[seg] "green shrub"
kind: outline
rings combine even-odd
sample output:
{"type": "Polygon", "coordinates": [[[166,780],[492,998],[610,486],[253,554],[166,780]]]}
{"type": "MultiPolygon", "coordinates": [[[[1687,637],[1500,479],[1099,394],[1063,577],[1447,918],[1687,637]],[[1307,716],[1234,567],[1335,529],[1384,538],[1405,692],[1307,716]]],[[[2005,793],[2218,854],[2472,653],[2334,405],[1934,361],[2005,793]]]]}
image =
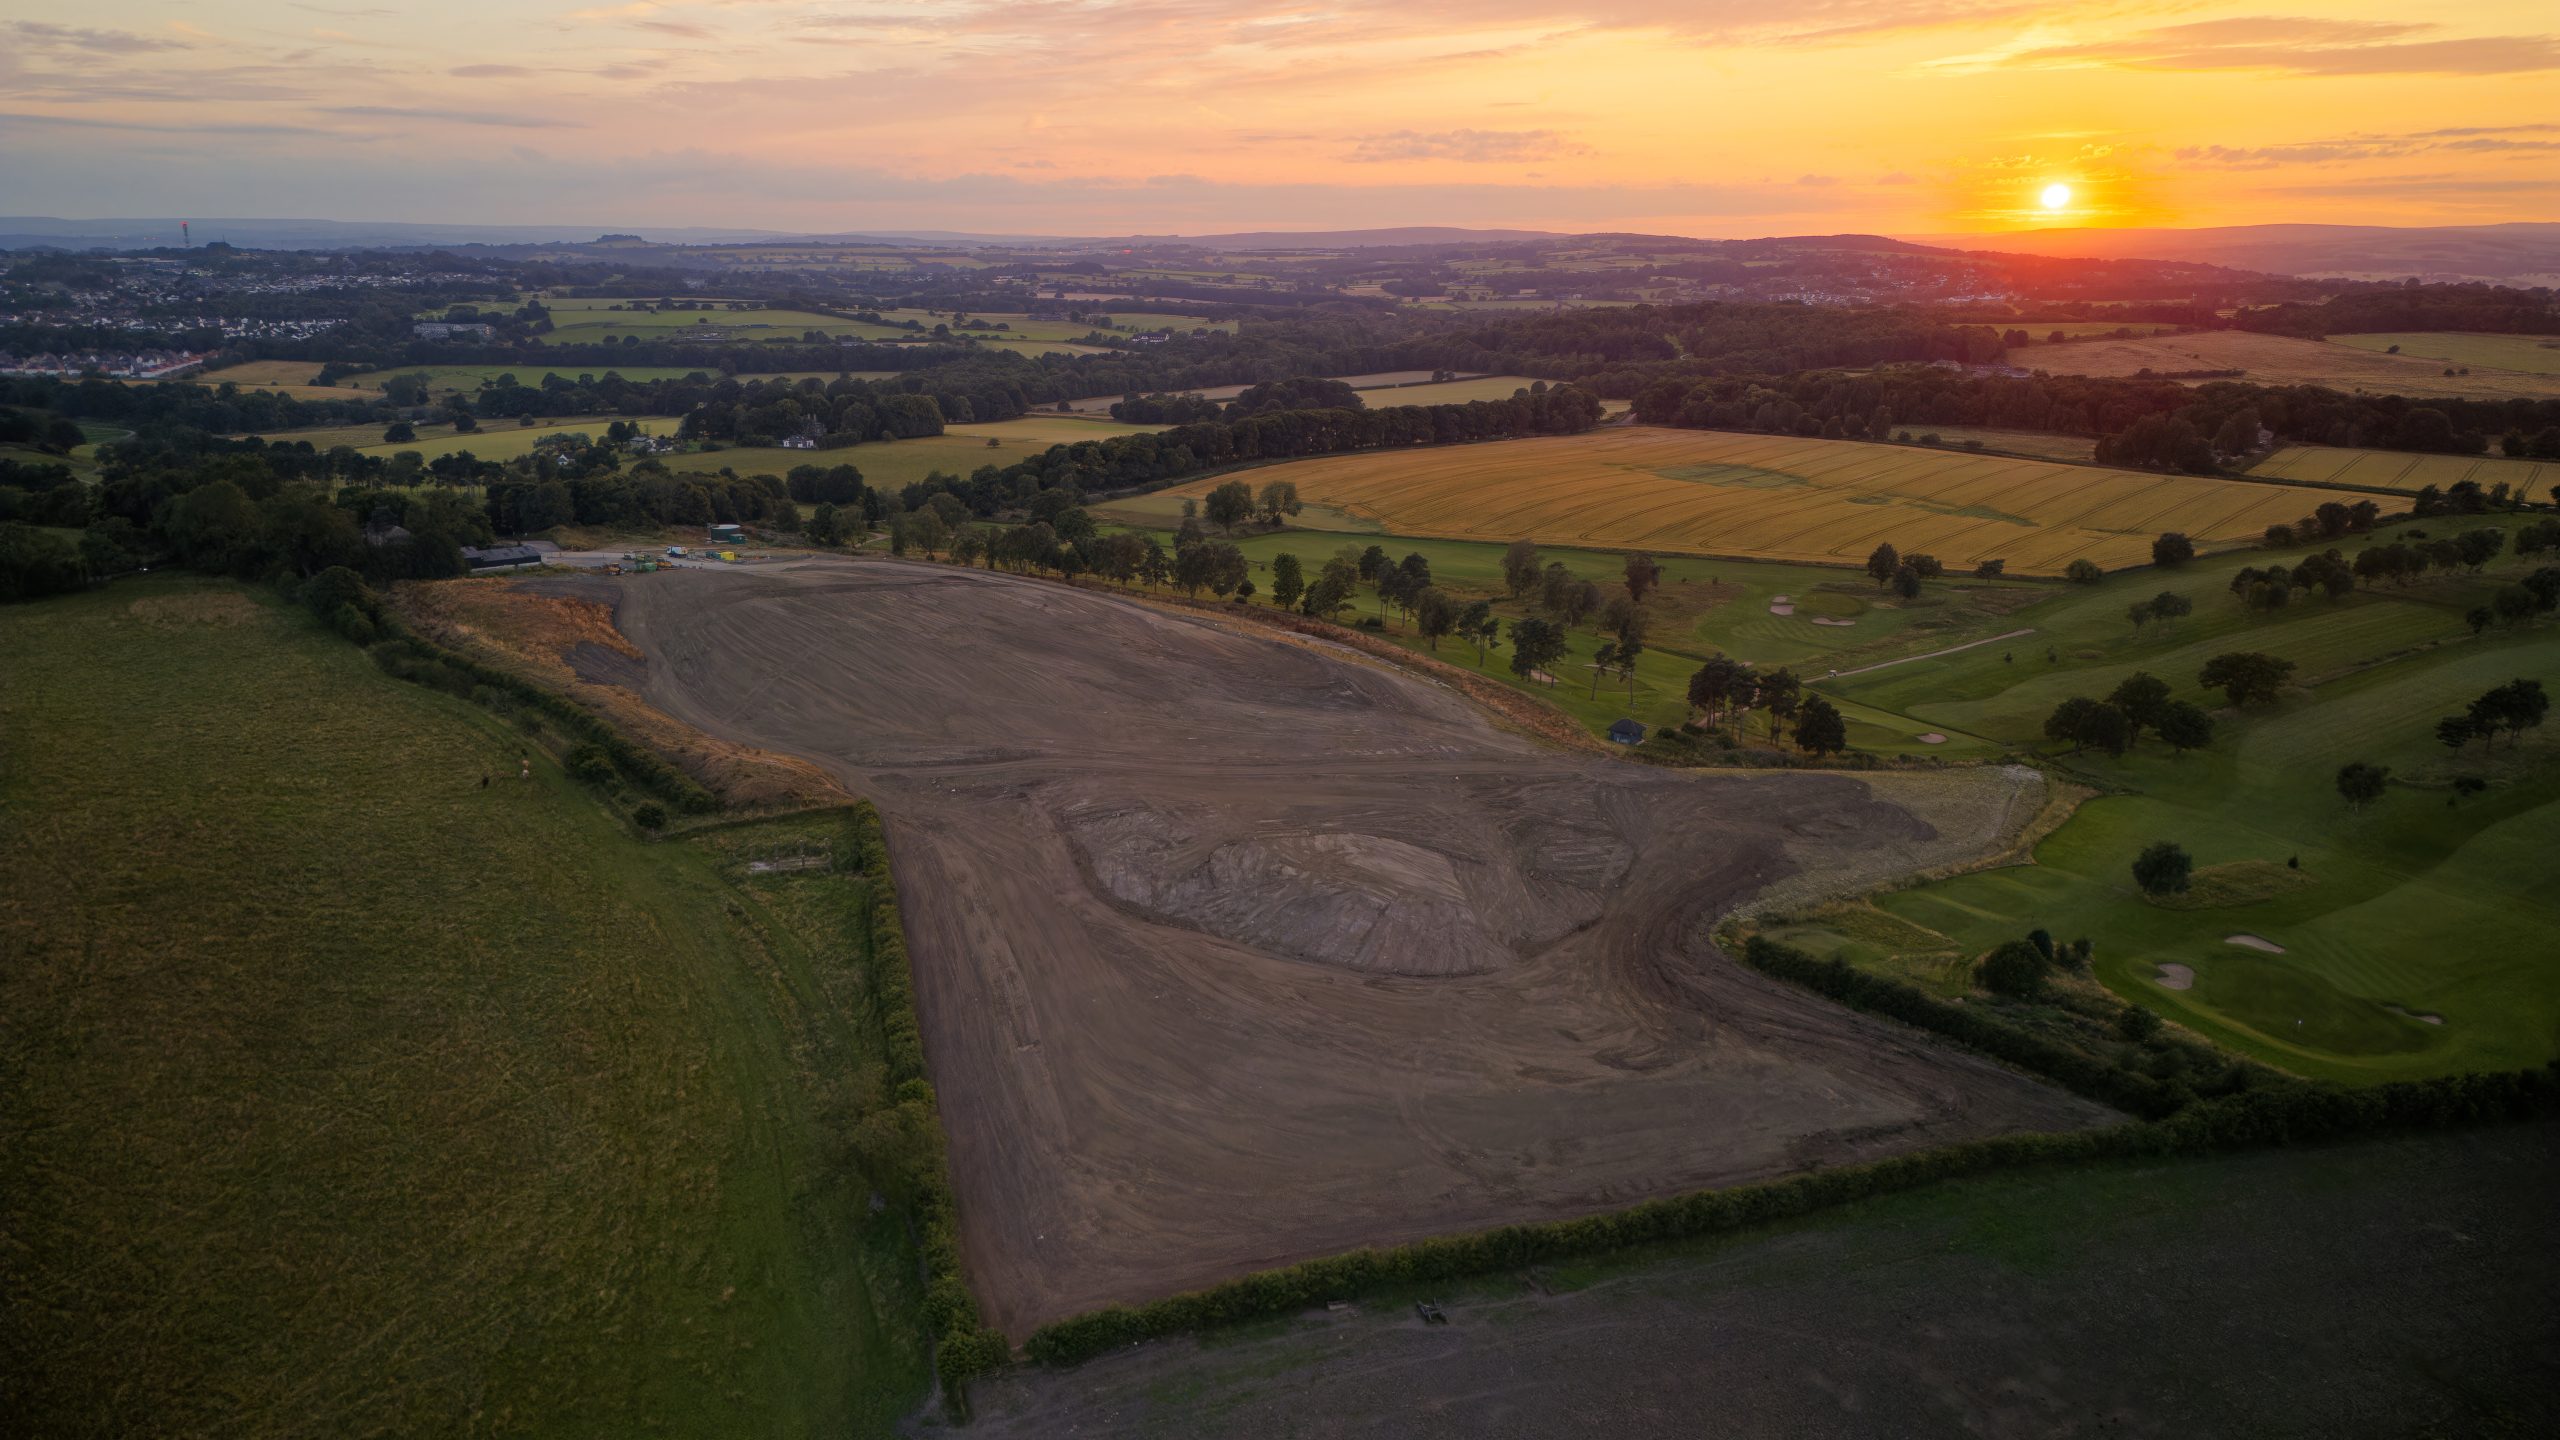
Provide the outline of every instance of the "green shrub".
{"type": "Polygon", "coordinates": [[[1997,947],[1982,961],[1978,969],[1978,977],[1983,988],[1999,994],[2022,998],[2033,998],[2042,994],[2050,966],[2046,953],[2032,941],[2012,940],[1997,947]]]}
{"type": "Polygon", "coordinates": [[[376,629],[371,619],[351,601],[339,605],[330,618],[331,625],[342,637],[359,646],[370,646],[375,639],[376,629]]]}
{"type": "Polygon", "coordinates": [[[570,774],[587,783],[599,785],[609,784],[615,777],[615,769],[612,758],[600,745],[585,743],[572,748],[564,759],[564,765],[570,774]]]}
{"type": "Polygon", "coordinates": [[[635,810],[633,818],[638,825],[645,829],[653,831],[662,829],[668,821],[664,808],[655,802],[649,802],[641,805],[635,810]]]}

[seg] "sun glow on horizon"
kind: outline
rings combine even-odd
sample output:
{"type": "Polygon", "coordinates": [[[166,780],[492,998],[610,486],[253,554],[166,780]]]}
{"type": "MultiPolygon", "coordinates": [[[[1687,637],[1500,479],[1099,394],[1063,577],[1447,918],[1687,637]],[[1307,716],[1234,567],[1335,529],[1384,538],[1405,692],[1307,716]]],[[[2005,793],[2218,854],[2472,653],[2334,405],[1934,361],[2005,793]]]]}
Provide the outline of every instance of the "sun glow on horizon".
{"type": "Polygon", "coordinates": [[[2070,185],[2060,182],[2046,184],[2040,193],[2039,202],[2046,211],[2060,211],[2071,203],[2073,193],[2070,185]]]}

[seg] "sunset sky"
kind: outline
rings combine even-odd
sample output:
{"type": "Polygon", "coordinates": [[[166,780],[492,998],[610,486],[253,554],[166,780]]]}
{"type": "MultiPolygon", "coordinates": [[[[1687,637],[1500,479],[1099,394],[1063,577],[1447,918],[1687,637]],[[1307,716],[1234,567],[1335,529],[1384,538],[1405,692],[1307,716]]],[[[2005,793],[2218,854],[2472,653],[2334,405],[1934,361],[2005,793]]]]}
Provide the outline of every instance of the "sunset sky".
{"type": "Polygon", "coordinates": [[[845,4],[792,0],[437,0],[429,5],[330,0],[14,0],[0,26],[0,212],[74,217],[277,216],[423,221],[1103,233],[1443,224],[1646,230],[1717,236],[1844,230],[1908,233],[2046,224],[2451,223],[2560,219],[2560,11],[2544,0],[2429,7],[2330,0],[2291,12],[2262,4],[1667,0],[1581,7],[1552,0],[1133,0],[916,0],[845,4]],[[2037,201],[2056,182],[2072,192],[2058,211],[2037,201]]]}

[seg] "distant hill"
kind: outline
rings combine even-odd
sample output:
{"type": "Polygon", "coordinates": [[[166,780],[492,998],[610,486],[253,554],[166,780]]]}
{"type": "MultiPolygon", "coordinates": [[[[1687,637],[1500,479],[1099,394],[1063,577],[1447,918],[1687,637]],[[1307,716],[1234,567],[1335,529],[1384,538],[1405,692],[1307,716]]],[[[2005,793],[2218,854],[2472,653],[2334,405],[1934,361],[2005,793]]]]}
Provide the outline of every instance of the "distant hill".
{"type": "Polygon", "coordinates": [[[783,232],[699,227],[435,224],[278,218],[199,218],[60,219],[52,217],[0,216],[0,249],[55,247],[63,249],[147,249],[179,245],[181,219],[188,221],[194,244],[224,241],[243,248],[289,250],[489,244],[568,243],[595,242],[606,229],[636,235],[653,242],[699,244],[783,238],[783,232]]]}
{"type": "Polygon", "coordinates": [[[2301,276],[2391,279],[2413,276],[2435,280],[2462,278],[2548,285],[2560,279],[2560,223],[2525,222],[2482,226],[2406,227],[2279,224],[2207,228],[2048,229],[1988,234],[1932,234],[1906,237],[1932,246],[2073,258],[2174,260],[2301,276]]]}
{"type": "Polygon", "coordinates": [[[816,233],[764,229],[606,225],[529,225],[347,221],[319,219],[190,217],[106,219],[0,216],[0,248],[149,249],[180,244],[179,219],[188,218],[196,244],[223,241],[245,248],[284,250],[471,245],[592,244],[609,233],[614,240],[678,244],[765,243],[918,243],[931,246],[1108,249],[1166,246],[1239,250],[1374,248],[1554,238],[1555,232],[1451,227],[1399,227],[1362,230],[1238,232],[1197,236],[1139,235],[1114,237],[1036,236],[897,229],[816,233]]]}

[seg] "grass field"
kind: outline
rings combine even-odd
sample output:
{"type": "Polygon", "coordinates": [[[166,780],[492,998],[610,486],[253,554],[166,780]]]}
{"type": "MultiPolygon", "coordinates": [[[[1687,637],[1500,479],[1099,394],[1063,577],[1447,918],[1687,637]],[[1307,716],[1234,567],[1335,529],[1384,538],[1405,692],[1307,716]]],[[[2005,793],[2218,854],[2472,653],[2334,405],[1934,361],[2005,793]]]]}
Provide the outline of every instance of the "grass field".
{"type": "Polygon", "coordinates": [[[2096,441],[2085,437],[1967,426],[1933,426],[1912,429],[1915,439],[1921,434],[1936,433],[1947,448],[1963,449],[1967,440],[1979,441],[1983,449],[1994,452],[2068,463],[2094,464],[2096,441]]]}
{"type": "Polygon", "coordinates": [[[348,426],[278,432],[262,437],[270,441],[307,442],[320,451],[347,444],[369,455],[386,456],[413,451],[430,460],[446,454],[466,451],[483,460],[506,460],[530,454],[540,437],[567,432],[599,436],[618,417],[650,434],[672,433],[680,422],[677,417],[625,417],[588,415],[536,420],[533,426],[494,423],[468,433],[456,432],[448,425],[415,424],[415,440],[391,444],[382,441],[385,425],[348,426]]]}
{"type": "Polygon", "coordinates": [[[2510,557],[2479,577],[2455,576],[2257,615],[2225,594],[2234,557],[2171,574],[2147,572],[2064,593],[1998,621],[2036,631],[2015,641],[1823,683],[1825,693],[2025,750],[2042,745],[2041,720],[2069,695],[2102,696],[2137,669],[2168,680],[2177,696],[2222,711],[2215,745],[2180,759],[2152,741],[2119,761],[2086,756],[2068,762],[2104,791],[2037,849],[2035,864],[1972,874],[1883,897],[1886,912],[1939,933],[1946,948],[1974,954],[2036,926],[2098,940],[2097,975],[2114,991],[2229,1045],[2300,1073],[2363,1081],[2540,1063],[2560,1050],[2560,987],[2539,962],[2560,919],[2540,863],[2560,841],[2560,733],[2456,757],[2433,740],[2432,725],[2490,687],[2524,675],[2560,687],[2560,634],[2549,623],[2472,638],[2461,612],[2529,567],[2510,557]],[[2132,855],[2155,839],[2177,840],[2205,867],[2257,861],[2300,883],[2228,906],[2170,910],[2143,900],[2129,878],[2132,855]],[[2295,687],[2280,704],[2242,715],[2194,683],[2204,659],[2246,648],[2296,661],[2295,687]],[[2338,767],[2357,759],[2391,766],[2394,786],[2368,813],[2351,813],[2332,788],[2338,767]],[[2195,615],[2136,637],[2123,606],[2163,588],[2190,595],[2195,615]],[[2194,988],[2174,991],[2157,983],[2162,962],[2191,968],[2194,988]],[[2492,788],[2456,807],[2449,782],[2476,774],[2492,788]],[[2278,955],[2226,943],[2231,934],[2259,935],[2285,947],[2278,955]]]}
{"type": "Polygon", "coordinates": [[[2328,342],[2373,351],[2387,351],[2396,345],[2401,355],[2463,366],[2560,377],[2560,337],[2452,332],[2333,334],[2328,342]]]}
{"type": "Polygon", "coordinates": [[[674,471],[714,471],[726,468],[743,475],[766,473],[780,475],[799,465],[854,465],[869,484],[893,490],[923,480],[934,471],[964,477],[984,465],[1009,466],[1060,444],[1156,429],[1080,417],[1036,414],[1008,421],[951,427],[944,435],[866,444],[831,450],[810,451],[749,447],[661,456],[660,461],[674,471]]]}
{"type": "Polygon", "coordinates": [[[2505,458],[2433,455],[2310,446],[2289,446],[2255,464],[2250,473],[2300,482],[2412,494],[2430,484],[2444,490],[2467,479],[2487,490],[2504,483],[2517,498],[2546,502],[2560,479],[2560,462],[2515,460],[2505,458]]]}
{"type": "Polygon", "coordinates": [[[362,653],[287,608],[225,583],[161,578],[0,611],[11,682],[0,693],[0,1032],[1,1229],[11,1258],[0,1270],[0,1397],[26,1434],[882,1434],[925,1387],[916,1258],[899,1211],[873,1212],[842,1146],[882,1074],[841,925],[853,882],[827,873],[749,877],[746,857],[825,841],[825,823],[785,821],[654,844],[637,839],[539,750],[532,782],[513,778],[523,735],[476,706],[382,676],[362,653]]]}
{"type": "MultiPolygon", "coordinates": [[[[656,341],[716,330],[728,341],[797,341],[812,330],[832,338],[883,341],[924,341],[936,326],[952,324],[952,312],[911,309],[881,310],[882,324],[787,309],[662,311],[611,308],[625,302],[597,299],[545,300],[555,327],[539,339],[551,344],[586,344],[634,335],[656,341]],[[908,329],[908,320],[923,328],[908,329]]],[[[1100,348],[1069,343],[1095,329],[1093,324],[1021,314],[968,312],[968,319],[1006,328],[979,330],[953,326],[952,334],[996,348],[1029,353],[1094,353],[1100,348]]],[[[1196,317],[1133,311],[1127,319],[1113,314],[1116,328],[1128,330],[1132,321],[1144,321],[1139,328],[1221,326],[1196,317]]]]}
{"type": "MultiPolygon", "coordinates": [[[[2300,490],[2219,480],[2134,473],[1891,445],[1632,427],[1575,436],[1317,458],[1255,472],[1255,480],[1292,479],[1304,501],[1398,534],[1460,539],[1529,539],[1560,545],[1856,564],[1881,541],[1935,555],[1953,569],[2000,557],[2013,573],[2054,574],[2081,557],[2108,568],[2147,562],[2151,540],[2163,530],[2183,530],[2204,546],[2256,537],[2271,522],[2296,520],[2307,508],[2300,490]]],[[[1211,477],[1175,488],[1175,496],[1198,496],[1223,480],[1211,477]]]]}
{"type": "Polygon", "coordinates": [[[2219,331],[2123,341],[2095,340],[2031,349],[2018,358],[2020,364],[2054,373],[2099,376],[2133,375],[2145,369],[2161,374],[2209,370],[2238,370],[2247,381],[2270,385],[2315,384],[2342,390],[2410,395],[2494,398],[2560,396],[2560,376],[2476,368],[2468,376],[2446,376],[2442,361],[2387,355],[2355,345],[2235,331],[2219,331]]]}

